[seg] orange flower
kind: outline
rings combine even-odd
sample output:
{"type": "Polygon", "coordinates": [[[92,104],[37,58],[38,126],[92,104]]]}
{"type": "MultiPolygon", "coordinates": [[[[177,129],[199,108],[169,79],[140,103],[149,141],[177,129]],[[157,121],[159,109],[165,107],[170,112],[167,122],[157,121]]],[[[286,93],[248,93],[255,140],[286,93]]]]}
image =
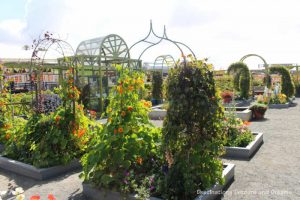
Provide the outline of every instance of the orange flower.
{"type": "Polygon", "coordinates": [[[137,157],[136,162],[141,165],[143,161],[144,160],[140,157],[137,157]]]}
{"type": "Polygon", "coordinates": [[[5,138],[7,139],[5,140],[9,140],[10,138],[10,134],[6,134],[5,138]]]}
{"type": "Polygon", "coordinates": [[[126,114],[126,112],[124,111],[123,112],[122,110],[121,115],[123,118],[126,114]]]}
{"type": "Polygon", "coordinates": [[[55,195],[50,194],[48,196],[48,200],[55,200],[57,199],[53,196],[55,195]]]}
{"type": "Polygon", "coordinates": [[[135,88],[133,86],[129,86],[128,90],[129,88],[129,91],[131,91],[135,88]]]}
{"type": "Polygon", "coordinates": [[[133,107],[132,106],[128,106],[128,111],[132,111],[133,109],[133,107]]]}
{"type": "Polygon", "coordinates": [[[243,124],[247,126],[248,126],[252,123],[248,121],[247,121],[246,120],[243,124]]]}
{"type": "Polygon", "coordinates": [[[149,101],[144,101],[144,106],[147,107],[151,107],[152,105],[153,104],[149,101]]]}
{"type": "Polygon", "coordinates": [[[30,200],[40,200],[40,196],[36,195],[38,196],[31,196],[30,200]]]}
{"type": "Polygon", "coordinates": [[[60,116],[56,116],[55,120],[57,124],[60,120],[62,118],[60,116]]]}
{"type": "Polygon", "coordinates": [[[80,129],[78,135],[79,138],[83,136],[82,135],[86,132],[86,129],[80,129]]]}
{"type": "Polygon", "coordinates": [[[117,134],[117,129],[114,129],[114,134],[117,134]]]}
{"type": "Polygon", "coordinates": [[[123,133],[123,128],[121,127],[119,127],[118,130],[119,133],[123,133]]]}

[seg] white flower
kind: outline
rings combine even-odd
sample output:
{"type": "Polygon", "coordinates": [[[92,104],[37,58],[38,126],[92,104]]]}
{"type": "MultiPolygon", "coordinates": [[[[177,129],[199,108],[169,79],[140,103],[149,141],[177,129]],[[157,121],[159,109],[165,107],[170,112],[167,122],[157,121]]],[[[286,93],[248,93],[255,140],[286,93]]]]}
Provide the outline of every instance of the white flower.
{"type": "Polygon", "coordinates": [[[14,195],[18,195],[24,193],[24,192],[23,188],[19,187],[14,190],[16,191],[12,191],[13,196],[14,195]]]}
{"type": "Polygon", "coordinates": [[[8,192],[6,191],[0,191],[0,199],[1,200],[1,197],[5,196],[8,192]]]}

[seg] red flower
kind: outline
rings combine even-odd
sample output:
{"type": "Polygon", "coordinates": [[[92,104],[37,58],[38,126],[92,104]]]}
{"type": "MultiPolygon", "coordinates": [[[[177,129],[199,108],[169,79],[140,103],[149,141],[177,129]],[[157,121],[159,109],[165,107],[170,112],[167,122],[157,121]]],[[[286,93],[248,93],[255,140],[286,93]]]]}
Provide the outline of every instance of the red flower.
{"type": "Polygon", "coordinates": [[[48,200],[55,200],[57,199],[53,196],[55,195],[50,194],[48,196],[48,200]]]}
{"type": "Polygon", "coordinates": [[[128,106],[128,111],[132,111],[133,109],[133,107],[132,106],[128,106]]]}
{"type": "Polygon", "coordinates": [[[40,196],[38,195],[36,196],[31,196],[30,200],[40,200],[40,196]]]}

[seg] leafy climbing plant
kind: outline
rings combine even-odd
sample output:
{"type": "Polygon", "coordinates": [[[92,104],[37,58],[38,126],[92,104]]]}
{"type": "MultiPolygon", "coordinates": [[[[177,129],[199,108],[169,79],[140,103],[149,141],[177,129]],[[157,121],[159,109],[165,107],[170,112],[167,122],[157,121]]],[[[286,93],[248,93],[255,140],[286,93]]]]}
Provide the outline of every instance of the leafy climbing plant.
{"type": "Polygon", "coordinates": [[[224,116],[224,111],[220,104],[220,97],[217,95],[212,71],[210,65],[204,60],[192,60],[185,65],[172,69],[167,80],[167,98],[169,105],[163,127],[163,149],[165,153],[166,161],[166,173],[165,180],[162,184],[162,195],[164,199],[192,199],[197,196],[196,191],[206,189],[218,182],[222,183],[222,162],[218,157],[223,153],[223,143],[225,135],[222,130],[221,126],[224,116]]]}
{"type": "MultiPolygon", "coordinates": [[[[85,181],[92,183],[100,187],[110,189],[114,188],[124,193],[139,193],[139,191],[145,192],[145,188],[141,189],[145,184],[143,184],[144,177],[152,176],[154,171],[161,166],[156,164],[161,158],[159,153],[160,141],[160,130],[151,124],[148,117],[148,113],[151,106],[151,102],[139,99],[139,92],[144,89],[143,73],[117,67],[120,75],[117,85],[112,88],[109,98],[110,103],[107,108],[108,118],[107,122],[104,126],[100,138],[95,146],[91,148],[89,152],[85,154],[81,160],[83,167],[83,171],[82,176],[85,181]]],[[[146,188],[148,194],[152,191],[148,188],[146,188]]]]}
{"type": "Polygon", "coordinates": [[[251,77],[250,72],[248,67],[245,63],[241,62],[235,62],[237,63],[232,63],[229,67],[227,71],[231,74],[234,74],[234,84],[235,90],[239,91],[240,93],[240,97],[248,100],[251,83],[251,77]]]}

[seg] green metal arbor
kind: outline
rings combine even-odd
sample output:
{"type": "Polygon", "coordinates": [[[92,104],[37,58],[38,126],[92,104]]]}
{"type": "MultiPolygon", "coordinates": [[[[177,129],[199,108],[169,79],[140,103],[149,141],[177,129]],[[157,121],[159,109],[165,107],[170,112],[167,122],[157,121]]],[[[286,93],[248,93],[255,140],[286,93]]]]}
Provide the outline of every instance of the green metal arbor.
{"type": "Polygon", "coordinates": [[[77,66],[79,66],[77,72],[78,79],[77,82],[83,89],[85,87],[91,91],[88,93],[89,99],[89,108],[98,110],[102,113],[104,106],[104,99],[108,96],[109,92],[109,88],[116,82],[117,78],[117,74],[115,66],[117,63],[123,67],[142,66],[138,60],[134,60],[130,58],[129,48],[124,40],[119,36],[115,34],[111,34],[106,36],[87,40],[81,42],[77,47],[74,59],[77,66]]]}

